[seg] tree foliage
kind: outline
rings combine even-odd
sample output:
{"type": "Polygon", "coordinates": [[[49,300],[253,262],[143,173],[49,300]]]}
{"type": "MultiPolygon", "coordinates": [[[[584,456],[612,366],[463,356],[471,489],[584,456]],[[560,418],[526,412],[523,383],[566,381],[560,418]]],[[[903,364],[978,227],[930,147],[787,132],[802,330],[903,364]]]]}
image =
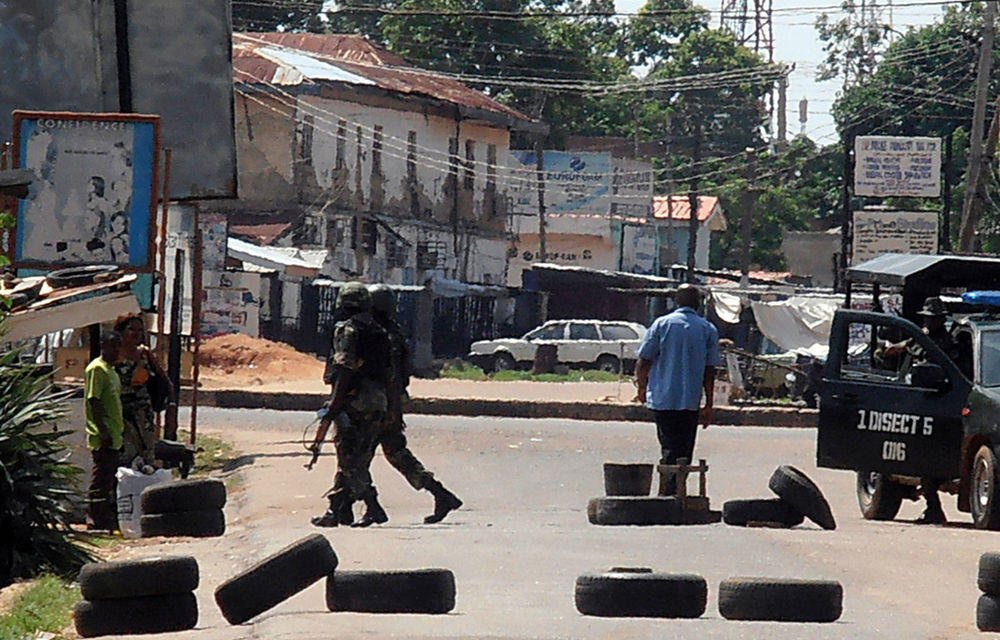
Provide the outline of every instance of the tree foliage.
{"type": "MultiPolygon", "coordinates": [[[[269,32],[281,30],[322,31],[324,27],[324,21],[321,17],[324,0],[237,0],[232,3],[232,22],[234,31],[251,32],[269,32]]],[[[379,4],[377,1],[369,4],[379,4]]]]}

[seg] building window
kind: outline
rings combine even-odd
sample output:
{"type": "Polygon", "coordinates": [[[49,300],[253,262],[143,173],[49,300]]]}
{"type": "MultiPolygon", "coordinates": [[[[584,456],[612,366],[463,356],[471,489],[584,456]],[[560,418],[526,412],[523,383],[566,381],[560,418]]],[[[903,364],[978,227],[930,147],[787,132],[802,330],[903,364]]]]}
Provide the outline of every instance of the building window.
{"type": "Polygon", "coordinates": [[[463,186],[465,190],[473,190],[475,179],[475,142],[470,139],[465,141],[465,164],[463,186]]]}
{"type": "Polygon", "coordinates": [[[406,170],[407,182],[416,183],[417,165],[417,131],[408,131],[407,140],[406,170]]]}
{"type": "Polygon", "coordinates": [[[374,220],[363,220],[361,227],[361,246],[363,251],[369,255],[375,255],[377,248],[378,233],[377,224],[374,220]]]}
{"type": "Polygon", "coordinates": [[[336,156],[335,159],[335,168],[339,170],[343,170],[345,166],[346,142],[346,120],[339,118],[337,128],[336,156]]]}
{"type": "Polygon", "coordinates": [[[381,125],[375,125],[373,130],[372,149],[372,171],[373,175],[382,175],[382,155],[383,133],[383,129],[381,125]]]}
{"type": "Polygon", "coordinates": [[[497,214],[497,195],[496,190],[497,168],[497,150],[496,145],[490,144],[487,148],[486,189],[485,197],[488,217],[495,217],[497,214]]]}

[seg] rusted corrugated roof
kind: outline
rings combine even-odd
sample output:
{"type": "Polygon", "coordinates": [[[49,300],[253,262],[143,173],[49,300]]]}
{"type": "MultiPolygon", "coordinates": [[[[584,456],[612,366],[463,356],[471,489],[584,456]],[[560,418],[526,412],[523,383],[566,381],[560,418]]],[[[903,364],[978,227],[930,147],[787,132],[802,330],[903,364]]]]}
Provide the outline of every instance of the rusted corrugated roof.
{"type": "Polygon", "coordinates": [[[360,76],[383,90],[429,97],[466,107],[483,110],[526,121],[530,118],[455,80],[416,69],[398,56],[375,46],[361,36],[335,34],[267,33],[235,33],[233,54],[234,80],[241,83],[292,86],[306,83],[328,81],[352,84],[369,84],[349,78],[347,74],[360,76]],[[308,56],[311,60],[308,66],[297,64],[298,56],[308,56]],[[321,77],[310,77],[310,70],[321,77]],[[339,78],[334,71],[338,69],[342,72],[339,78]]]}

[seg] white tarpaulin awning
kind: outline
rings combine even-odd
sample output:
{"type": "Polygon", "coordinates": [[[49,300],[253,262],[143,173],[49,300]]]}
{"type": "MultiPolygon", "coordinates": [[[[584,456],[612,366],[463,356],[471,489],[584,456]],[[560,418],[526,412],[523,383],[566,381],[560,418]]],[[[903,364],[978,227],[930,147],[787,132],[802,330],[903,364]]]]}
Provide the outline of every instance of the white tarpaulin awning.
{"type": "Polygon", "coordinates": [[[716,315],[724,322],[731,324],[736,324],[740,322],[741,298],[737,295],[719,291],[711,291],[711,297],[716,315]]]}
{"type": "Polygon", "coordinates": [[[831,326],[835,311],[843,304],[839,297],[822,298],[795,296],[779,302],[752,302],[752,309],[760,332],[784,351],[792,351],[811,355],[815,357],[826,357],[831,326]]]}

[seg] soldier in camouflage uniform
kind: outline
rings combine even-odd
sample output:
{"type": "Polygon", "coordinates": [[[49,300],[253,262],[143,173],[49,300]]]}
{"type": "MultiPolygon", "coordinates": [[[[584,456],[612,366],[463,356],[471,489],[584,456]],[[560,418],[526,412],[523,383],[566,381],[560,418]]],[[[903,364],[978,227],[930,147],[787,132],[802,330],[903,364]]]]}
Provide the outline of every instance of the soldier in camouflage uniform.
{"type": "Polygon", "coordinates": [[[435,499],[434,513],[424,518],[425,523],[436,523],[444,519],[449,512],[462,506],[462,501],[442,485],[420,462],[408,448],[404,432],[405,426],[402,415],[402,407],[411,372],[410,352],[401,329],[396,320],[396,301],[393,291],[385,284],[369,285],[373,316],[388,335],[391,355],[386,393],[388,409],[386,419],[376,430],[369,458],[373,457],[376,449],[380,444],[388,462],[405,477],[415,490],[427,489],[435,499]]]}
{"type": "Polygon", "coordinates": [[[331,527],[354,521],[351,506],[354,501],[362,500],[368,509],[362,519],[351,525],[358,527],[387,522],[389,518],[379,503],[369,471],[370,452],[375,428],[384,422],[387,406],[385,391],[388,377],[389,343],[384,330],[375,322],[370,313],[370,297],[365,285],[358,283],[347,283],[340,291],[337,302],[337,314],[342,320],[335,324],[324,380],[334,386],[326,415],[321,419],[312,450],[318,451],[332,422],[338,467],[333,487],[328,495],[330,505],[325,514],[311,519],[314,526],[331,527]]]}

